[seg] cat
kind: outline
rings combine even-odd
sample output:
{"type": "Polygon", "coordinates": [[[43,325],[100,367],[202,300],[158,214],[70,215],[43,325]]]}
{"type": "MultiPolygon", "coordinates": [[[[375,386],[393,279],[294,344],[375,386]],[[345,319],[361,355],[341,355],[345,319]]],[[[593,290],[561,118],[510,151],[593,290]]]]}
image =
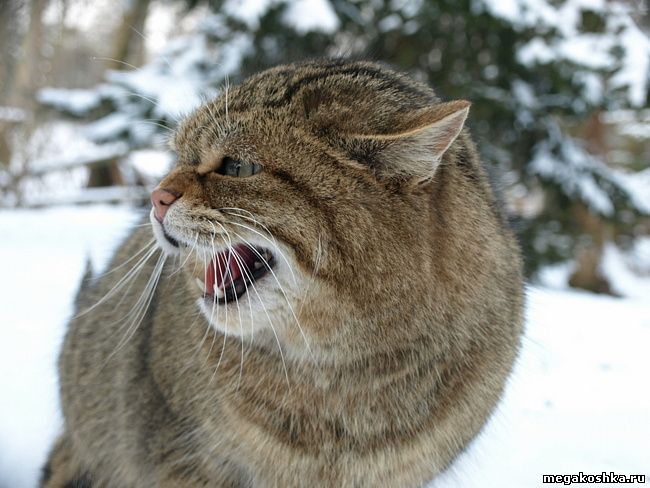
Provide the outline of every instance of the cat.
{"type": "Polygon", "coordinates": [[[150,225],[137,227],[116,252],[109,273],[84,280],[60,356],[59,367],[64,430],[52,450],[41,481],[43,487],[309,487],[422,486],[446,469],[481,429],[498,402],[519,347],[523,320],[522,264],[517,242],[502,214],[476,150],[464,125],[471,104],[461,100],[442,102],[429,87],[378,63],[342,60],[319,60],[275,67],[253,76],[198,109],[180,124],[173,141],[178,163],[153,192],[150,225]]]}

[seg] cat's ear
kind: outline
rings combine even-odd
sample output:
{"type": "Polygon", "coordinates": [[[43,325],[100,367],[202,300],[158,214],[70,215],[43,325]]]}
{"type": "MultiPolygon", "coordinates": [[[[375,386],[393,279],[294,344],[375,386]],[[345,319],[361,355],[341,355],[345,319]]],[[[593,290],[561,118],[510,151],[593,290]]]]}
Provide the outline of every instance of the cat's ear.
{"type": "Polygon", "coordinates": [[[376,169],[381,176],[396,176],[421,181],[425,181],[433,177],[442,157],[460,133],[468,114],[470,103],[463,100],[459,100],[438,104],[402,115],[394,124],[388,133],[365,135],[357,135],[353,137],[372,143],[380,149],[376,152],[377,164],[376,169]]]}

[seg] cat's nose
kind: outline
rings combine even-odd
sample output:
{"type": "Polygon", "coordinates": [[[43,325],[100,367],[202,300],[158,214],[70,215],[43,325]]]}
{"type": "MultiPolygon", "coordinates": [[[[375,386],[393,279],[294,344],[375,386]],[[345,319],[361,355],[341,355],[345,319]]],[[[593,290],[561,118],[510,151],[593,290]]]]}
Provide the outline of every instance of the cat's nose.
{"type": "Polygon", "coordinates": [[[154,210],[154,216],[161,224],[171,204],[180,197],[180,194],[164,189],[156,188],[151,194],[151,200],[154,210]]]}

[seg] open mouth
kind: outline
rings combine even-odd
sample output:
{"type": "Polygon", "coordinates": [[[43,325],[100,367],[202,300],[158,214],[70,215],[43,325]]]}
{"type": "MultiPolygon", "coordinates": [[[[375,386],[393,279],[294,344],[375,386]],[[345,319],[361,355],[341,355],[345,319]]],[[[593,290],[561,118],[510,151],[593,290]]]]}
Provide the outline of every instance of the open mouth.
{"type": "Polygon", "coordinates": [[[220,304],[224,304],[238,299],[247,292],[249,286],[267,274],[275,263],[275,259],[271,252],[264,248],[240,244],[235,244],[230,248],[216,254],[206,267],[203,280],[195,278],[196,283],[203,293],[204,298],[220,304]]]}

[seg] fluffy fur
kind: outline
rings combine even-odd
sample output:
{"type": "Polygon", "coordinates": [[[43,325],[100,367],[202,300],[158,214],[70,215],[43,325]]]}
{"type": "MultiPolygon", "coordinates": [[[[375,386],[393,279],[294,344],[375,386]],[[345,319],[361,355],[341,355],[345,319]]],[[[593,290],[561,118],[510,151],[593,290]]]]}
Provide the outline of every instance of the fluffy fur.
{"type": "Polygon", "coordinates": [[[519,346],[522,323],[522,282],[519,250],[500,213],[480,160],[463,124],[470,104],[462,101],[442,103],[428,87],[378,64],[339,60],[280,66],[254,76],[197,110],[181,125],[174,140],[179,164],[159,185],[180,197],[169,207],[162,224],[152,218],[154,232],[164,252],[148,251],[153,230],[140,226],[118,250],[110,266],[118,269],[83,283],[60,358],[61,397],[66,426],[52,453],[42,484],[48,488],[70,486],[163,487],[421,486],[446,468],[482,427],[498,401],[519,346]],[[273,269],[235,303],[209,304],[194,283],[214,253],[243,240],[271,250],[276,258],[273,269]],[[216,172],[226,157],[263,166],[255,176],[235,179],[216,172]],[[181,244],[174,248],[165,234],[181,244]]]}

